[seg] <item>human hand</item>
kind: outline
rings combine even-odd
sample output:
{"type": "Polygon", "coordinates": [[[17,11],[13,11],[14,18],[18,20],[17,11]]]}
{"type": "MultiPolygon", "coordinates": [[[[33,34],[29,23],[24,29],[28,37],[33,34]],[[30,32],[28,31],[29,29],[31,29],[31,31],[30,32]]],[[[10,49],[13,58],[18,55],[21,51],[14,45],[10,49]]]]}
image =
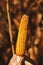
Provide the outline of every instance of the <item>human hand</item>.
{"type": "Polygon", "coordinates": [[[8,65],[21,65],[21,63],[23,59],[23,57],[19,56],[18,57],[15,53],[14,55],[11,59],[8,65]]]}

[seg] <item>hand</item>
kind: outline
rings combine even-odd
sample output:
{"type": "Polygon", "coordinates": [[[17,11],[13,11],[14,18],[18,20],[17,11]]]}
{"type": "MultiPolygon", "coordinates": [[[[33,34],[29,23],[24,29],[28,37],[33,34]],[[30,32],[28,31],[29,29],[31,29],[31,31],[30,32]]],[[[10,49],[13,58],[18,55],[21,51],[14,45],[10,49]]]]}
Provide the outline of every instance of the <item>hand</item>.
{"type": "Polygon", "coordinates": [[[23,57],[19,56],[18,57],[15,53],[14,55],[11,59],[8,65],[21,65],[21,63],[23,59],[23,57]]]}

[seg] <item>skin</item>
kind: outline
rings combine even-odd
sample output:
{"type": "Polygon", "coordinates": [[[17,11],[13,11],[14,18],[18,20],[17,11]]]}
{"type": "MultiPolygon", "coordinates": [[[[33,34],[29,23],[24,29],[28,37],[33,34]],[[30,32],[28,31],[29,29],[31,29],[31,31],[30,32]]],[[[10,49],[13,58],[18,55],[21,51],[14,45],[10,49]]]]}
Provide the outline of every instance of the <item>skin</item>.
{"type": "Polygon", "coordinates": [[[11,59],[8,65],[21,65],[21,63],[23,59],[23,57],[19,56],[17,56],[15,53],[14,55],[11,59]],[[17,59],[18,58],[18,61],[17,59]]]}

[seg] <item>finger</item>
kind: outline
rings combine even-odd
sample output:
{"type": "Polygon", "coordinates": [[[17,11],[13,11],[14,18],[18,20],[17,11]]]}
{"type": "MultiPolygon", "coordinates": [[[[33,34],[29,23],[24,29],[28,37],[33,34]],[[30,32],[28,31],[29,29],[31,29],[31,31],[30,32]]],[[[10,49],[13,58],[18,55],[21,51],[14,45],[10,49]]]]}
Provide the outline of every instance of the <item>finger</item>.
{"type": "Polygon", "coordinates": [[[20,59],[18,63],[17,64],[17,65],[21,65],[21,63],[23,59],[23,57],[20,57],[20,59]]]}
{"type": "Polygon", "coordinates": [[[17,58],[16,53],[13,57],[13,61],[14,63],[17,58]]]}
{"type": "Polygon", "coordinates": [[[19,63],[21,63],[23,59],[23,57],[21,57],[19,63]]]}
{"type": "Polygon", "coordinates": [[[16,56],[16,55],[15,53],[11,59],[12,61],[16,56]]]}
{"type": "Polygon", "coordinates": [[[11,65],[15,62],[16,58],[16,54],[14,54],[14,55],[11,59],[8,65],[11,65]]]}

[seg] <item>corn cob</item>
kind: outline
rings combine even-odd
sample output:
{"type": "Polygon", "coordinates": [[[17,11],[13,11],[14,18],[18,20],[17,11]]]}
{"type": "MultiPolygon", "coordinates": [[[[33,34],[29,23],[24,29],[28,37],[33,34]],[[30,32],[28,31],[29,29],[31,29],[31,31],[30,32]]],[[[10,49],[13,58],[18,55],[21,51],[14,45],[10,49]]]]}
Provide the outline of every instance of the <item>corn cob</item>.
{"type": "Polygon", "coordinates": [[[27,32],[28,22],[28,16],[27,15],[23,15],[22,19],[21,20],[19,29],[17,41],[16,46],[16,54],[19,55],[23,55],[25,51],[25,44],[27,36],[27,32]]]}

